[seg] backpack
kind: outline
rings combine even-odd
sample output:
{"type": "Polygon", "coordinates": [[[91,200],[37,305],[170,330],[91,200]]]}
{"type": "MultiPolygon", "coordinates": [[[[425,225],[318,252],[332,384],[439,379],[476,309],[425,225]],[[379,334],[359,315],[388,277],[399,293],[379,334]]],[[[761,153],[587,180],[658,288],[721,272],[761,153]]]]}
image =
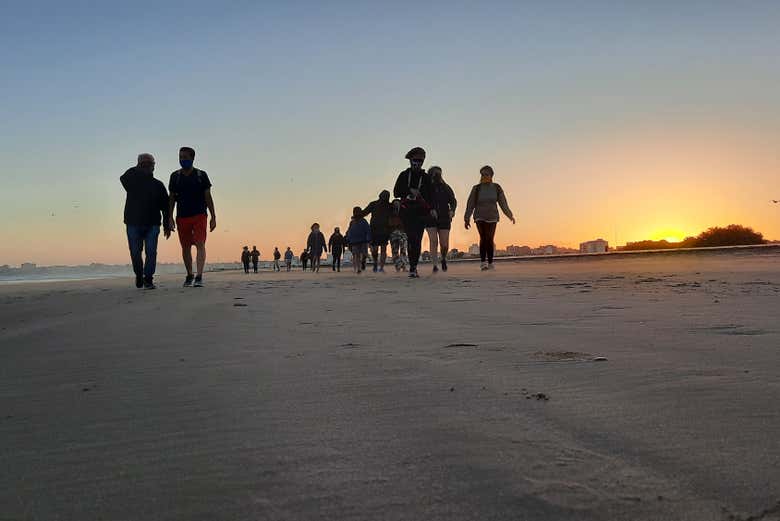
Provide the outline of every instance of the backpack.
{"type": "MultiPolygon", "coordinates": [[[[182,173],[181,175],[181,169],[174,172],[174,177],[172,185],[175,189],[174,192],[178,194],[178,189],[180,185],[181,181],[182,173]]],[[[196,175],[199,185],[203,187],[203,171],[197,169],[193,169],[196,175]]]]}

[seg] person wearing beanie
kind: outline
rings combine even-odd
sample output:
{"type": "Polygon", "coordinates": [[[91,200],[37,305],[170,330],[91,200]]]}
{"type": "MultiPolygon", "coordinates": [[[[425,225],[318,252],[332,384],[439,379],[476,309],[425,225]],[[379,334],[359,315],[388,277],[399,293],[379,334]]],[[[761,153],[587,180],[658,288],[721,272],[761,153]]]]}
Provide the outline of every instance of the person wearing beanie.
{"type": "Polygon", "coordinates": [[[328,252],[328,246],[325,238],[321,231],[318,223],[314,223],[311,227],[311,232],[307,241],[307,248],[309,252],[311,263],[311,268],[313,272],[319,272],[322,253],[324,252],[328,252]]]}
{"type": "Polygon", "coordinates": [[[472,214],[480,237],[480,247],[481,269],[485,270],[494,269],[493,261],[495,248],[495,231],[500,218],[498,207],[500,206],[502,212],[515,224],[515,219],[508,205],[505,194],[501,186],[493,182],[494,172],[491,166],[485,166],[480,169],[480,183],[473,187],[469,196],[465,214],[465,227],[469,230],[472,214]]]}
{"type": "Polygon", "coordinates": [[[425,150],[419,147],[415,147],[408,152],[405,157],[410,161],[410,167],[399,174],[394,187],[394,197],[400,199],[400,214],[408,240],[410,278],[418,278],[417,267],[421,253],[422,241],[426,224],[433,215],[433,211],[429,203],[431,182],[430,177],[422,167],[426,156],[425,150]]]}

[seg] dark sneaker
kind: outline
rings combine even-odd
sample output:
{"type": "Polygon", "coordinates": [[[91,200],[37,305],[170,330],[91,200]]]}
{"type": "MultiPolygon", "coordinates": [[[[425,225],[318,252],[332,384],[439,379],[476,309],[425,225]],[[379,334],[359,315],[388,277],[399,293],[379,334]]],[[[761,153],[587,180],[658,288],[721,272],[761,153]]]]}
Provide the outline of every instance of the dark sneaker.
{"type": "Polygon", "coordinates": [[[444,259],[442,259],[441,266],[442,271],[446,272],[448,268],[447,263],[448,262],[444,259]]]}
{"type": "Polygon", "coordinates": [[[193,287],[203,287],[203,280],[201,276],[197,276],[194,280],[193,287]]]}
{"type": "Polygon", "coordinates": [[[416,270],[413,270],[412,272],[411,270],[408,276],[410,278],[419,278],[419,276],[416,270]]]}
{"type": "Polygon", "coordinates": [[[192,287],[193,285],[194,276],[192,275],[187,275],[185,279],[185,281],[183,285],[185,287],[192,287]]]}
{"type": "Polygon", "coordinates": [[[378,266],[374,265],[372,269],[374,273],[377,273],[378,271],[378,266]]]}
{"type": "Polygon", "coordinates": [[[433,267],[433,273],[438,273],[439,271],[439,267],[435,265],[433,267]]]}
{"type": "Polygon", "coordinates": [[[142,276],[136,276],[136,279],[135,284],[136,288],[142,288],[144,285],[144,280],[142,276]]]}
{"type": "Polygon", "coordinates": [[[150,290],[152,289],[156,289],[156,286],[151,278],[149,278],[144,280],[143,285],[144,289],[150,290]]]}

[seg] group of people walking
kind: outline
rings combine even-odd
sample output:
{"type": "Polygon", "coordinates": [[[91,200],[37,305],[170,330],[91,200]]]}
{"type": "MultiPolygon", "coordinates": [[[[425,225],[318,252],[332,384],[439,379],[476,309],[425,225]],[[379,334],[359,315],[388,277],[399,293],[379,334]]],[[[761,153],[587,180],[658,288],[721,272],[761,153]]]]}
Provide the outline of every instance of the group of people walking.
{"type": "MultiPolygon", "coordinates": [[[[410,165],[398,175],[392,193],[383,189],[376,200],[367,204],[365,208],[355,205],[346,235],[337,227],[327,241],[317,222],[312,225],[305,249],[300,256],[303,269],[319,272],[322,254],[330,251],[333,257],[332,271],[340,271],[343,254],[348,247],[351,251],[353,269],[358,273],[365,271],[369,254],[373,258],[373,272],[384,272],[390,244],[392,259],[396,271],[409,271],[409,277],[417,278],[424,234],[428,234],[434,272],[447,271],[450,229],[458,206],[454,191],[444,180],[442,167],[432,166],[426,171],[423,167],[426,157],[425,149],[416,146],[405,155],[410,165]]],[[[206,255],[207,226],[212,233],[217,226],[210,180],[206,172],[193,167],[195,152],[191,147],[181,147],[179,151],[180,168],[170,175],[168,188],[153,176],[155,160],[151,153],[140,154],[136,165],[125,172],[119,179],[127,192],[124,215],[129,247],[137,287],[154,288],[157,243],[161,225],[166,239],[177,229],[186,273],[184,287],[202,287],[206,255]],[[192,246],[196,247],[196,262],[193,270],[192,246]]],[[[502,187],[493,181],[495,172],[489,165],[480,169],[480,182],[472,188],[467,201],[464,217],[465,228],[470,229],[472,217],[480,237],[481,270],[493,269],[496,228],[500,218],[499,209],[515,224],[514,218],[502,187]]],[[[260,253],[254,245],[252,251],[245,245],[240,257],[246,274],[251,266],[257,273],[260,253]]],[[[289,246],[283,256],[287,272],[292,269],[293,253],[289,246]]],[[[274,248],[274,271],[281,271],[282,252],[274,248]]]]}

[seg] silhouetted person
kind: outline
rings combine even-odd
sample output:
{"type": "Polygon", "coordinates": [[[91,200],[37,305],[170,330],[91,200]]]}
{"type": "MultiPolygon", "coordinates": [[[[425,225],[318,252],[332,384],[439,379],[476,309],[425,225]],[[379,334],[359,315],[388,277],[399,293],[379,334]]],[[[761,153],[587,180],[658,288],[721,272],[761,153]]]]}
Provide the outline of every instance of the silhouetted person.
{"type": "Polygon", "coordinates": [[[427,171],[431,178],[430,204],[433,210],[427,226],[430,244],[430,249],[433,265],[433,273],[438,272],[438,251],[441,247],[441,263],[443,271],[447,271],[447,254],[449,250],[449,239],[452,219],[455,214],[457,203],[453,190],[443,179],[441,167],[433,166],[427,171]]]}
{"type": "Polygon", "coordinates": [[[387,246],[390,234],[389,223],[393,210],[390,200],[390,192],[384,189],[379,195],[378,199],[368,204],[366,208],[362,210],[361,217],[371,214],[370,226],[372,239],[371,244],[371,253],[374,265],[373,272],[384,272],[384,268],[387,256],[387,246]]]}
{"type": "Polygon", "coordinates": [[[250,253],[254,273],[258,273],[258,265],[260,256],[260,252],[257,250],[256,246],[253,246],[253,248],[250,253]]]}
{"type": "Polygon", "coordinates": [[[250,250],[249,252],[248,246],[244,246],[241,255],[241,261],[243,265],[244,271],[244,272],[248,274],[249,272],[250,256],[251,258],[250,250]]]}
{"type": "Polygon", "coordinates": [[[290,247],[287,247],[284,257],[287,272],[290,272],[292,268],[293,252],[292,252],[290,247]]]}
{"type": "Polygon", "coordinates": [[[311,227],[311,232],[307,241],[307,247],[310,254],[312,271],[319,272],[322,253],[328,251],[328,246],[325,238],[321,231],[318,223],[314,223],[311,227]]]}
{"type": "Polygon", "coordinates": [[[333,259],[332,266],[332,270],[340,272],[341,262],[345,245],[345,238],[340,232],[340,228],[336,227],[333,234],[329,237],[328,243],[333,259]]]}
{"type": "Polygon", "coordinates": [[[467,204],[465,216],[465,228],[470,229],[470,221],[472,214],[480,236],[480,249],[481,267],[483,271],[494,268],[493,261],[495,246],[495,233],[499,217],[498,205],[503,212],[514,224],[515,220],[509,207],[503,190],[500,185],[493,183],[494,172],[491,166],[484,166],[480,171],[481,178],[480,183],[472,188],[467,204]]]}
{"type": "Polygon", "coordinates": [[[360,273],[365,270],[363,262],[368,253],[368,246],[371,241],[371,231],[369,223],[362,217],[362,209],[359,207],[354,207],[353,212],[353,217],[347,232],[346,239],[350,246],[352,254],[352,259],[353,267],[356,273],[360,273]]]}
{"type": "Polygon", "coordinates": [[[163,183],[153,176],[155,161],[151,154],[143,153],[138,156],[136,166],[129,169],[120,177],[120,181],[126,192],[126,199],[124,211],[124,219],[133,269],[136,277],[136,288],[155,289],[153,278],[156,268],[157,246],[161,222],[163,223],[165,238],[169,238],[171,233],[168,194],[163,183]],[[145,249],[145,262],[141,255],[145,249]]]}
{"type": "Polygon", "coordinates": [[[274,248],[273,257],[273,269],[276,273],[281,271],[280,264],[281,254],[277,247],[274,248]]]}
{"type": "Polygon", "coordinates": [[[211,215],[209,226],[210,232],[214,231],[217,225],[213,199],[210,190],[212,185],[206,172],[193,167],[195,152],[191,147],[181,147],[179,153],[179,161],[181,168],[171,174],[169,183],[170,201],[169,211],[171,216],[176,206],[176,222],[171,218],[171,229],[178,228],[178,233],[182,249],[182,255],[187,274],[184,284],[185,287],[192,286],[201,287],[206,258],[207,218],[207,208],[211,215]],[[196,261],[197,273],[193,275],[192,257],[191,250],[192,246],[196,247],[197,254],[196,261]]]}
{"type": "Polygon", "coordinates": [[[309,254],[308,256],[308,251],[305,249],[300,255],[300,259],[302,266],[302,271],[306,271],[308,264],[309,254]]]}
{"type": "Polygon", "coordinates": [[[410,278],[418,278],[417,267],[421,252],[421,245],[426,223],[431,215],[431,209],[427,201],[430,194],[430,177],[422,167],[426,155],[424,150],[418,146],[408,152],[405,157],[410,161],[410,167],[399,174],[394,187],[394,196],[401,200],[401,217],[408,240],[410,272],[410,278]]]}

